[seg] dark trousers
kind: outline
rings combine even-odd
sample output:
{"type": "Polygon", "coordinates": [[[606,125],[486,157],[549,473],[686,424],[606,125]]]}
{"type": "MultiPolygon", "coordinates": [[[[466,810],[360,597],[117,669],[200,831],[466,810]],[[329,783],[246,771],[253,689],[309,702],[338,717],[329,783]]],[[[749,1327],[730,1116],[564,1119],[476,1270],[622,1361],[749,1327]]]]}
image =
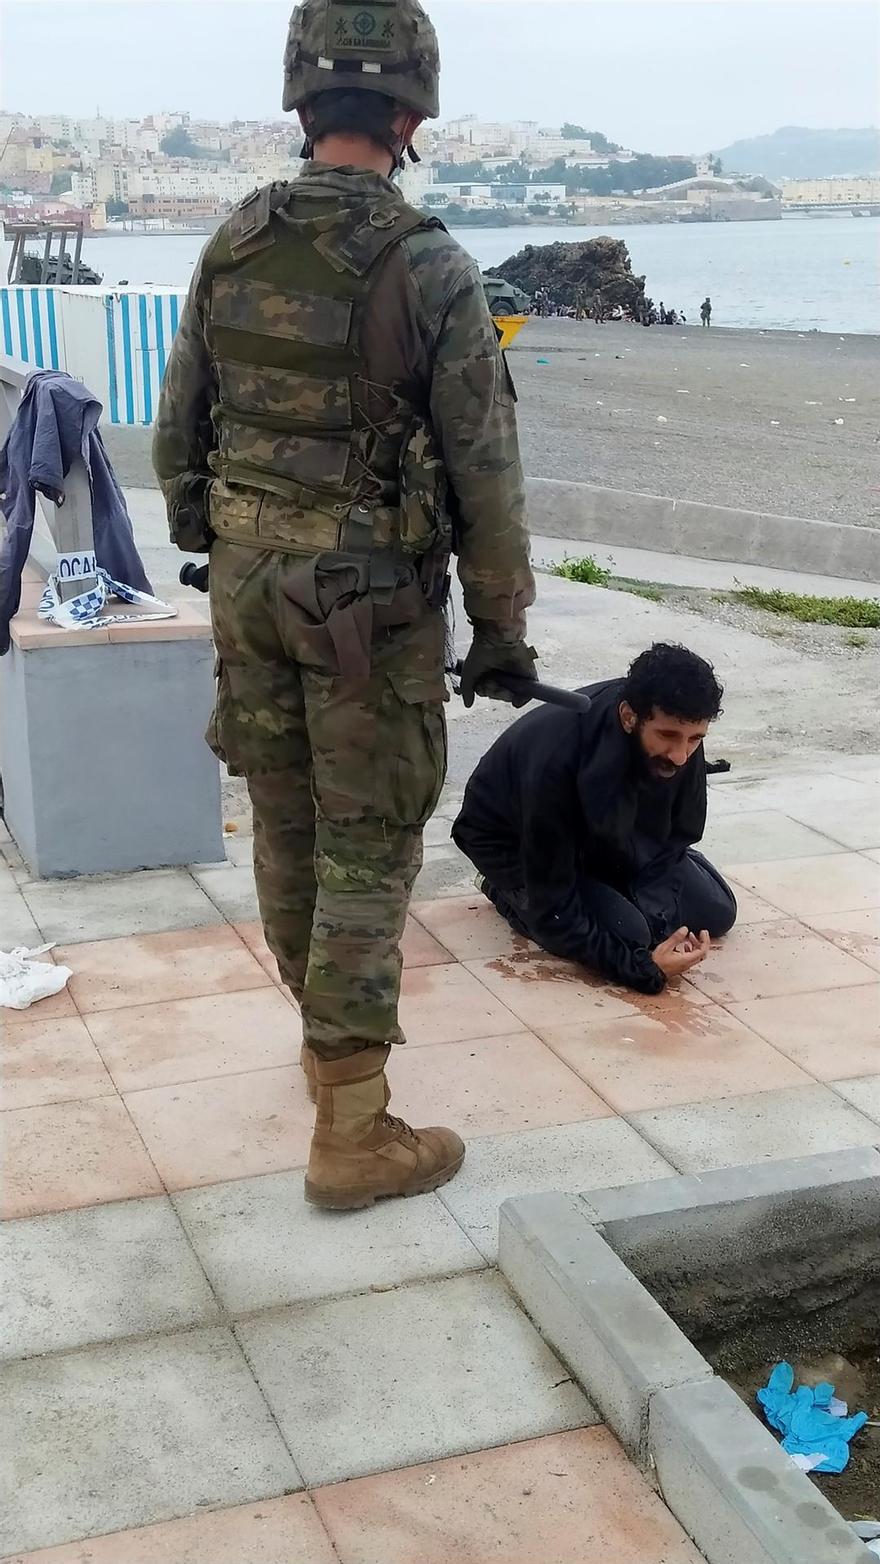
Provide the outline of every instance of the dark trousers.
{"type": "MultiPolygon", "coordinates": [[[[662,864],[648,865],[632,883],[629,896],[598,879],[584,878],[579,887],[582,916],[630,945],[650,950],[683,926],[698,934],[705,929],[714,940],[728,933],[736,921],[737,905],[733,892],[713,865],[700,853],[691,849],[665,880],[662,864]]],[[[555,954],[545,929],[538,931],[530,919],[527,901],[523,893],[503,893],[486,884],[485,892],[501,914],[520,932],[555,954]]]]}

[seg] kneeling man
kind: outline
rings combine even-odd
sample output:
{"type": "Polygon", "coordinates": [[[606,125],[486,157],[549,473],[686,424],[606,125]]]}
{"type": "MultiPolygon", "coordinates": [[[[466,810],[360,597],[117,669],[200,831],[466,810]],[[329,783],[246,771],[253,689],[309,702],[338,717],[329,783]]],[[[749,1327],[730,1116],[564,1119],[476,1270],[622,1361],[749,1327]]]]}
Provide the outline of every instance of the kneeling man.
{"type": "Polygon", "coordinates": [[[544,706],[514,723],[493,745],[470,779],[452,837],[483,877],[482,890],[514,928],[552,954],[593,967],[611,980],[652,995],[706,958],[711,942],[730,931],[738,912],[733,894],[716,870],[693,848],[705,833],[707,786],[703,739],[720,712],[723,693],[710,664],[683,647],[658,643],[635,659],[626,677],[585,687],[593,706],[585,713],[544,706]]]}

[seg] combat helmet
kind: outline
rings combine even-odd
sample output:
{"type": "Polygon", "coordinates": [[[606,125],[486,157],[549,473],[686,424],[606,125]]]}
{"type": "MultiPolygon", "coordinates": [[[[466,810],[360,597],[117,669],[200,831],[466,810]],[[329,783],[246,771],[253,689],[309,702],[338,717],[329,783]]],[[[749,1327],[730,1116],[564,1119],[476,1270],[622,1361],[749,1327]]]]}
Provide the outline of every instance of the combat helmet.
{"type": "Polygon", "coordinates": [[[285,52],[283,110],[297,110],[313,96],[333,89],[358,90],[381,94],[427,118],[439,117],[439,47],[434,27],[418,0],[305,0],[292,13],[285,52]]]}

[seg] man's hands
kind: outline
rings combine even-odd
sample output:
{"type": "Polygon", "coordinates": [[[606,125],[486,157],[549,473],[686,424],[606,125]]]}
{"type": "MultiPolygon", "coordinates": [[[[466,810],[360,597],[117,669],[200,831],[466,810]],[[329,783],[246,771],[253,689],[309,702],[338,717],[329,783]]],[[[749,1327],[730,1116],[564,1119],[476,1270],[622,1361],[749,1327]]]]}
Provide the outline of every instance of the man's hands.
{"type": "Polygon", "coordinates": [[[493,675],[511,674],[518,678],[532,682],[536,680],[536,653],[521,640],[507,644],[490,639],[476,630],[471,648],[463,664],[460,683],[460,694],[466,709],[473,706],[477,695],[507,702],[518,708],[529,703],[530,697],[526,691],[513,691],[493,675]]]}
{"type": "Polygon", "coordinates": [[[683,926],[652,952],[652,959],[668,979],[682,975],[703,962],[710,951],[711,941],[708,932],[703,930],[698,937],[683,926]]]}

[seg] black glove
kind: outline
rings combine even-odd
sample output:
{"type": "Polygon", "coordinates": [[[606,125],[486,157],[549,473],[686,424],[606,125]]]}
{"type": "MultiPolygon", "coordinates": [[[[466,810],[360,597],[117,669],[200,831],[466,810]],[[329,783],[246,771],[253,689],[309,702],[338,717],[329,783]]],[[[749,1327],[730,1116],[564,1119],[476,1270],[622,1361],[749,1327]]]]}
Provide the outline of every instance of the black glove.
{"type": "Polygon", "coordinates": [[[521,680],[532,682],[536,681],[536,652],[523,642],[503,643],[489,639],[477,631],[462,667],[460,694],[466,709],[473,706],[477,695],[507,702],[518,708],[529,703],[531,696],[524,690],[515,690],[503,683],[503,674],[510,674],[521,680]]]}

